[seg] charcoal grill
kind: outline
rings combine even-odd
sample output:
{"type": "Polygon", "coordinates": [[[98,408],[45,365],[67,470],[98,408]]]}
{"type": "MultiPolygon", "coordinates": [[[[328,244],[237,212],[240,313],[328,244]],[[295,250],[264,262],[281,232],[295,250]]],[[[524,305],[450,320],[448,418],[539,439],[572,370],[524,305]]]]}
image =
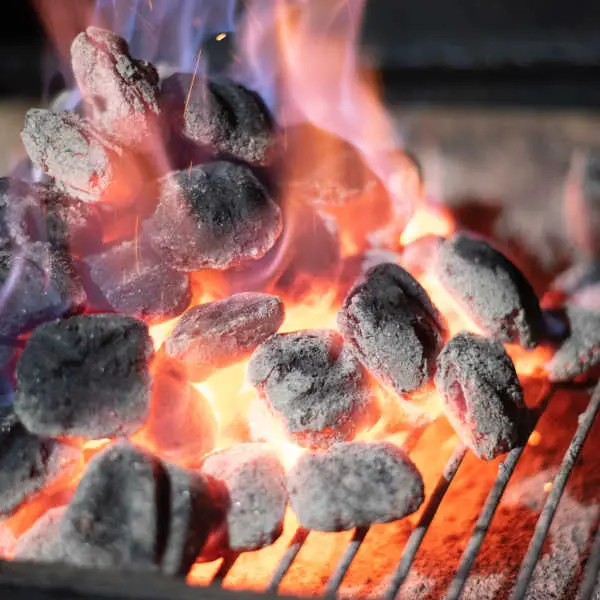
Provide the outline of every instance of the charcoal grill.
{"type": "MultiPolygon", "coordinates": [[[[227,575],[239,556],[231,555],[223,559],[208,588],[193,587],[161,577],[149,575],[110,574],[69,568],[59,569],[49,566],[0,561],[0,596],[7,600],[74,600],[85,597],[89,600],[140,598],[151,600],[191,600],[195,598],[242,598],[242,593],[221,589],[227,575]]],[[[600,409],[600,383],[591,394],[586,410],[579,415],[577,428],[565,452],[559,469],[538,520],[510,596],[511,600],[520,600],[526,597],[529,584],[569,477],[600,409]]],[[[408,539],[396,568],[387,581],[382,596],[383,600],[392,600],[401,589],[409,574],[420,546],[469,450],[459,441],[427,500],[423,513],[408,539]]],[[[455,600],[460,597],[506,488],[521,458],[524,448],[514,448],[499,466],[498,473],[471,533],[453,579],[445,592],[445,600],[455,600]]],[[[263,595],[244,593],[245,597],[276,597],[280,584],[312,532],[299,528],[284,552],[263,595]]],[[[325,597],[335,598],[346,575],[360,547],[369,532],[369,528],[357,528],[336,567],[330,575],[324,589],[325,597]]],[[[598,530],[580,583],[577,597],[583,600],[592,599],[600,570],[600,532],[598,530]]],[[[537,410],[538,420],[560,387],[547,383],[542,390],[537,410]]],[[[424,429],[417,429],[405,441],[409,450],[416,444],[424,429]]]]}

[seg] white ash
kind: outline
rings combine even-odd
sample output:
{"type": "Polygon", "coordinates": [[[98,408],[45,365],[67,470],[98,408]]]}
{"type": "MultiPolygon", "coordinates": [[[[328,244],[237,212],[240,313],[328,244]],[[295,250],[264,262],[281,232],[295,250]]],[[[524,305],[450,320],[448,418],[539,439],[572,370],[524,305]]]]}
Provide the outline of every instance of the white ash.
{"type": "Polygon", "coordinates": [[[587,309],[582,307],[568,304],[565,308],[564,313],[566,318],[567,334],[565,338],[555,351],[551,359],[545,366],[551,381],[567,381],[585,374],[600,363],[600,311],[587,309]]]}
{"type": "Polygon", "coordinates": [[[7,516],[13,513],[36,493],[40,491],[57,478],[80,458],[79,450],[53,439],[42,438],[27,431],[19,421],[11,406],[0,406],[0,482],[0,515],[7,516]]]}
{"type": "Polygon", "coordinates": [[[524,401],[523,391],[513,364],[500,342],[487,339],[471,333],[464,332],[456,335],[446,344],[438,359],[435,383],[443,403],[446,415],[463,442],[471,448],[476,455],[483,459],[490,460],[525,442],[527,437],[528,413],[524,401]]]}
{"type": "Polygon", "coordinates": [[[143,322],[126,316],[105,314],[78,316],[41,325],[32,333],[18,361],[16,375],[18,384],[14,402],[15,411],[28,430],[40,435],[97,438],[131,434],[144,423],[148,415],[151,379],[149,365],[154,353],[147,327],[143,322]]]}
{"type": "Polygon", "coordinates": [[[265,444],[239,444],[228,449],[210,455],[203,463],[202,473],[215,479],[225,486],[227,494],[224,510],[225,520],[213,542],[215,549],[239,551],[256,550],[271,544],[279,537],[283,529],[283,521],[287,504],[287,495],[283,468],[277,456],[270,446],[265,444]]]}
{"type": "Polygon", "coordinates": [[[281,212],[265,188],[247,166],[225,162],[217,162],[172,173],[162,180],[159,203],[153,216],[144,224],[151,242],[159,254],[174,268],[184,271],[194,271],[207,268],[226,269],[248,260],[262,258],[274,244],[282,230],[281,212]]]}
{"type": "Polygon", "coordinates": [[[441,283],[465,309],[470,317],[489,335],[505,343],[517,343],[526,348],[534,348],[543,336],[543,322],[538,299],[532,287],[524,275],[501,253],[484,240],[462,233],[457,233],[443,243],[439,249],[436,272],[441,283]]]}
{"type": "Polygon", "coordinates": [[[91,107],[93,122],[124,146],[136,146],[148,138],[152,132],[155,121],[159,114],[158,89],[159,79],[157,71],[150,63],[132,58],[126,41],[109,31],[95,27],[88,27],[86,31],[79,34],[74,40],[71,47],[71,59],[74,74],[85,103],[91,107]]]}
{"type": "Polygon", "coordinates": [[[165,320],[182,315],[192,299],[188,274],[170,269],[142,239],[127,241],[107,249],[102,253],[87,257],[85,261],[89,268],[88,299],[96,310],[113,311],[149,321],[165,320]]]}
{"type": "Polygon", "coordinates": [[[208,303],[190,308],[180,319],[165,343],[165,350],[172,357],[182,361],[190,370],[190,377],[199,382],[218,369],[231,365],[245,358],[280,328],[284,318],[284,307],[280,298],[267,294],[247,292],[233,295],[223,300],[208,303]]]}
{"type": "Polygon", "coordinates": [[[418,389],[430,380],[435,366],[435,361],[442,346],[446,331],[444,320],[420,284],[406,271],[396,264],[382,263],[369,270],[364,279],[355,284],[348,293],[337,318],[338,325],[345,339],[360,360],[381,384],[394,390],[400,394],[418,389]]]}
{"type": "Polygon", "coordinates": [[[418,470],[404,451],[388,442],[349,442],[336,445],[326,452],[306,453],[301,456],[288,474],[287,485],[291,505],[302,527],[321,531],[338,531],[398,520],[416,511],[424,499],[423,480],[418,470]]]}
{"type": "Polygon", "coordinates": [[[280,419],[288,435],[301,445],[311,447],[328,447],[332,444],[353,438],[372,410],[372,405],[367,375],[362,366],[345,345],[339,333],[331,330],[308,330],[291,333],[276,334],[271,337],[254,352],[248,364],[248,380],[255,386],[268,409],[280,419]]]}

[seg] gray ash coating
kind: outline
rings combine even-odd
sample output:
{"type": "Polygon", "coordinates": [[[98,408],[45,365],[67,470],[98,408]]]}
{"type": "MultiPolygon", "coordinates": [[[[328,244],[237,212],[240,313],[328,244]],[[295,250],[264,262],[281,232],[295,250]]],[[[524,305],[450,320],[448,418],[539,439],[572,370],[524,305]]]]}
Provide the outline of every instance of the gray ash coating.
{"type": "Polygon", "coordinates": [[[24,182],[3,176],[0,180],[0,249],[8,250],[28,244],[34,241],[43,241],[36,237],[36,233],[42,221],[42,216],[39,205],[32,193],[31,187],[24,182]]]}
{"type": "Polygon", "coordinates": [[[13,336],[29,331],[40,324],[66,314],[78,311],[83,305],[86,299],[86,295],[72,261],[66,254],[54,251],[48,243],[37,242],[10,249],[0,250],[0,285],[2,289],[2,308],[0,316],[0,335],[13,336]]]}
{"type": "Polygon", "coordinates": [[[523,274],[502,254],[484,240],[461,233],[457,233],[446,241],[439,250],[437,265],[437,274],[441,283],[465,309],[469,315],[487,334],[504,343],[516,343],[526,348],[532,348],[536,346],[543,332],[543,321],[538,299],[533,289],[523,274]]]}
{"type": "Polygon", "coordinates": [[[350,289],[338,314],[337,322],[344,339],[373,376],[383,385],[391,388],[399,394],[416,390],[429,381],[433,373],[436,358],[441,349],[446,333],[446,327],[443,319],[422,287],[407,271],[394,263],[382,263],[369,270],[363,280],[358,282],[350,289]]]}
{"type": "Polygon", "coordinates": [[[303,453],[288,474],[287,487],[290,497],[290,503],[302,527],[320,531],[339,531],[398,520],[416,511],[424,500],[424,487],[422,478],[416,467],[402,449],[387,442],[350,442],[337,445],[323,453],[303,453]]]}
{"type": "Polygon", "coordinates": [[[463,442],[471,448],[476,455],[483,459],[490,460],[525,442],[528,435],[528,412],[524,402],[523,391],[511,359],[506,353],[502,344],[468,332],[462,332],[452,338],[445,346],[438,359],[435,383],[443,403],[446,415],[463,442]]]}
{"type": "Polygon", "coordinates": [[[56,180],[56,185],[65,192],[83,201],[96,201],[112,182],[114,177],[115,148],[108,144],[91,125],[72,112],[52,112],[42,109],[32,109],[27,112],[24,128],[21,135],[24,146],[32,162],[48,175],[56,180]]]}
{"type": "Polygon", "coordinates": [[[284,305],[278,297],[260,293],[247,292],[234,295],[222,300],[196,306],[188,310],[181,318],[166,341],[165,346],[167,354],[185,363],[191,371],[189,375],[198,381],[206,377],[216,370],[243,360],[263,342],[278,330],[284,319],[284,305]]]}
{"type": "Polygon", "coordinates": [[[131,58],[126,41],[109,31],[94,27],[88,27],[86,31],[79,34],[74,40],[71,47],[71,57],[74,74],[85,103],[91,107],[93,122],[125,146],[134,146],[145,140],[152,133],[153,121],[159,115],[158,92],[159,77],[156,70],[150,63],[131,58]]]}
{"type": "Polygon", "coordinates": [[[188,275],[172,269],[161,260],[148,245],[139,239],[135,241],[127,241],[108,249],[102,253],[87,257],[85,261],[89,268],[90,285],[88,289],[88,297],[95,308],[119,313],[152,321],[164,320],[178,316],[184,312],[191,300],[191,289],[188,275]]]}
{"type": "Polygon", "coordinates": [[[56,440],[42,438],[27,431],[19,421],[11,406],[0,406],[0,515],[7,516],[17,510],[23,503],[58,477],[71,463],[75,463],[81,456],[78,449],[66,445],[56,440]]]}
{"type": "Polygon", "coordinates": [[[16,413],[29,431],[48,436],[82,436],[93,439],[134,433],[148,417],[151,379],[148,367],[154,353],[147,327],[143,322],[126,316],[100,314],[78,316],[51,322],[39,327],[32,333],[19,359],[16,370],[17,388],[14,403],[16,413]]]}
{"type": "Polygon", "coordinates": [[[274,122],[266,106],[258,94],[231,80],[223,77],[209,81],[204,81],[190,74],[176,73],[163,81],[161,91],[161,106],[174,129],[193,142],[205,147],[215,155],[242,160],[253,165],[263,165],[269,162],[272,152],[274,122]]]}
{"type": "Polygon", "coordinates": [[[65,558],[60,537],[60,522],[65,511],[66,507],[59,507],[47,511],[42,517],[38,519],[30,529],[18,539],[15,549],[15,559],[23,561],[46,562],[63,562],[65,558]]]}
{"type": "Polygon", "coordinates": [[[173,268],[184,271],[193,271],[207,268],[226,269],[250,259],[259,259],[272,247],[281,233],[282,225],[281,211],[248,166],[226,162],[215,162],[170,174],[162,180],[159,203],[153,216],[145,225],[151,242],[157,251],[173,268]]]}
{"type": "Polygon", "coordinates": [[[68,562],[80,566],[108,569],[147,570],[159,570],[169,575],[186,574],[204,545],[211,520],[212,498],[208,483],[202,476],[162,463],[155,457],[127,443],[119,443],[111,446],[92,460],[60,523],[60,539],[68,562]]]}
{"type": "Polygon", "coordinates": [[[368,379],[365,370],[344,344],[340,334],[331,330],[308,330],[291,333],[276,334],[271,337],[254,352],[248,364],[247,378],[256,387],[267,408],[279,418],[288,434],[300,445],[325,448],[335,443],[351,439],[368,418],[372,408],[368,379]]]}
{"type": "Polygon", "coordinates": [[[545,365],[550,381],[568,381],[585,374],[600,363],[600,312],[572,305],[567,305],[564,310],[567,328],[567,334],[558,347],[550,361],[545,365]]]}
{"type": "Polygon", "coordinates": [[[287,495],[283,468],[271,447],[265,444],[240,444],[211,455],[203,462],[202,473],[213,478],[222,484],[226,490],[225,505],[225,520],[210,543],[214,552],[230,550],[237,551],[251,551],[271,544],[281,535],[287,502],[287,495]]]}

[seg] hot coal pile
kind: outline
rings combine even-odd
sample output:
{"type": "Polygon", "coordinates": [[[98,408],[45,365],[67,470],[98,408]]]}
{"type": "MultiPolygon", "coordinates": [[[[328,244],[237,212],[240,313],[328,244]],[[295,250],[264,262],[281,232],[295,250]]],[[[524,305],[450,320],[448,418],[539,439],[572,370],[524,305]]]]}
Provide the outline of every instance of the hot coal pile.
{"type": "Polygon", "coordinates": [[[424,500],[424,487],[420,473],[405,453],[395,445],[388,443],[347,442],[339,444],[324,453],[306,453],[300,457],[288,476],[287,485],[291,504],[302,526],[321,531],[338,531],[398,520],[416,511],[424,500]]]}
{"type": "Polygon", "coordinates": [[[337,331],[316,330],[274,335],[256,350],[250,360],[248,367],[248,379],[258,390],[268,409],[281,419],[287,432],[301,445],[311,447],[327,447],[337,442],[352,439],[370,409],[370,392],[365,371],[358,361],[352,355],[337,331]]]}
{"type": "Polygon", "coordinates": [[[435,383],[450,421],[465,443],[481,458],[489,460],[510,450],[526,441],[528,420],[521,386],[512,361],[505,351],[501,343],[465,332],[455,336],[447,343],[438,358],[435,383]]]}

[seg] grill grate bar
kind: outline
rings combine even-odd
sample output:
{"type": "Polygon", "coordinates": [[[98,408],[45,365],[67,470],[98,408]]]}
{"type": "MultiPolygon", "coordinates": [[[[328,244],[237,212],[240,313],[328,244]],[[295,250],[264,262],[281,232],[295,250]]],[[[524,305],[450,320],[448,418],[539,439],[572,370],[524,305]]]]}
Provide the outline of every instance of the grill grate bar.
{"type": "Polygon", "coordinates": [[[267,593],[276,593],[279,586],[306,540],[310,532],[309,530],[299,527],[284,554],[266,590],[267,593]]]}
{"type": "Polygon", "coordinates": [[[416,527],[410,535],[396,570],[393,575],[383,597],[383,600],[394,600],[401,586],[405,580],[414,561],[415,556],[444,497],[467,452],[467,448],[460,442],[445,467],[441,476],[416,527]]]}
{"type": "Polygon", "coordinates": [[[598,580],[598,576],[600,573],[600,529],[597,533],[588,561],[585,572],[584,580],[579,591],[579,600],[591,600],[598,580]]]}
{"type": "MultiPolygon", "coordinates": [[[[505,489],[524,450],[524,446],[511,450],[504,462],[499,465],[499,473],[487,498],[460,562],[455,576],[449,587],[445,600],[458,600],[463,589],[481,546],[488,531],[489,527],[502,498],[505,489]]],[[[536,412],[538,417],[542,415],[548,403],[555,391],[555,387],[548,384],[542,393],[542,399],[536,412]]]]}
{"type": "Polygon", "coordinates": [[[357,553],[369,530],[369,527],[357,527],[354,532],[353,538],[348,545],[345,552],[328,582],[325,591],[325,595],[331,597],[335,597],[337,591],[341,583],[357,553]]]}
{"type": "Polygon", "coordinates": [[[600,383],[595,389],[587,408],[579,417],[579,425],[565,454],[558,473],[554,480],[552,488],[539,518],[530,544],[516,581],[511,600],[520,600],[525,597],[529,583],[554,516],[570,475],[589,432],[600,409],[600,383]]]}

